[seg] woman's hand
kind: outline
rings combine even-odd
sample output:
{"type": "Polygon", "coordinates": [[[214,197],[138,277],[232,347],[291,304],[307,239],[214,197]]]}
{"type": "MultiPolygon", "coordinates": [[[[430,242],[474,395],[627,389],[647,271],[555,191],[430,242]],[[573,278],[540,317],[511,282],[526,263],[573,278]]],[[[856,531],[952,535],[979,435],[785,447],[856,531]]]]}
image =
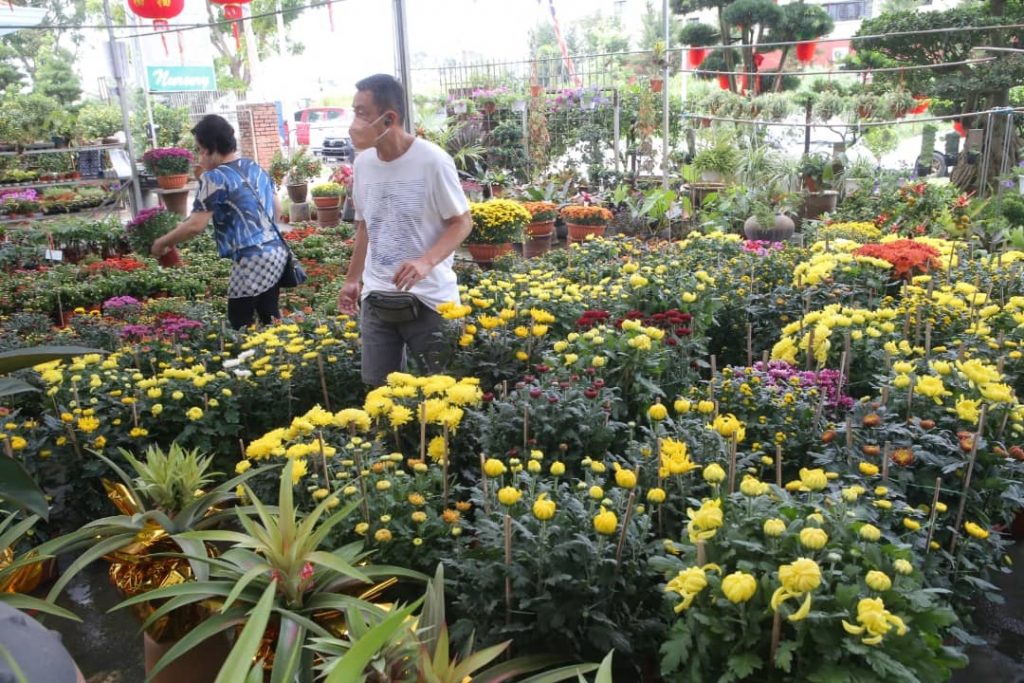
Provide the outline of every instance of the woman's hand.
{"type": "Polygon", "coordinates": [[[151,247],[151,255],[155,258],[161,258],[171,247],[165,243],[166,235],[155,239],[151,247]]]}

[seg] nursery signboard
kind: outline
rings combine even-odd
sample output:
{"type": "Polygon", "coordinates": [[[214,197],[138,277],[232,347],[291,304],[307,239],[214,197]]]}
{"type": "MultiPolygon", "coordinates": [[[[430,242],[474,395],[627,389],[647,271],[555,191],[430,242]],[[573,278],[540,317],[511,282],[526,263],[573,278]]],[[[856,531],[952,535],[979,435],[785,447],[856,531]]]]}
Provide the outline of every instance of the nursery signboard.
{"type": "Polygon", "coordinates": [[[147,66],[147,87],[150,92],[183,92],[216,91],[216,78],[214,68],[210,66],[147,66]]]}

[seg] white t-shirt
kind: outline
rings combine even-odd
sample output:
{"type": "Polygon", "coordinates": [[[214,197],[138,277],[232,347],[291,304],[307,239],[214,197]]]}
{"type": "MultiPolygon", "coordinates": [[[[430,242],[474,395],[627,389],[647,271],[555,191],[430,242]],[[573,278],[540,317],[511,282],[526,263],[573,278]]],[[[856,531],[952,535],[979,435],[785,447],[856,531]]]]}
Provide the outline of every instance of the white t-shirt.
{"type": "MultiPolygon", "coordinates": [[[[368,238],[367,252],[363,274],[363,297],[372,291],[398,291],[391,280],[402,262],[420,257],[435,244],[445,230],[443,221],[469,211],[468,204],[451,157],[435,144],[417,137],[408,150],[398,158],[388,162],[380,160],[375,150],[367,150],[355,158],[353,194],[356,220],[365,220],[368,238]]],[[[411,292],[434,310],[443,302],[460,302],[456,276],[452,268],[453,259],[451,255],[435,266],[425,278],[412,287],[411,292]]]]}

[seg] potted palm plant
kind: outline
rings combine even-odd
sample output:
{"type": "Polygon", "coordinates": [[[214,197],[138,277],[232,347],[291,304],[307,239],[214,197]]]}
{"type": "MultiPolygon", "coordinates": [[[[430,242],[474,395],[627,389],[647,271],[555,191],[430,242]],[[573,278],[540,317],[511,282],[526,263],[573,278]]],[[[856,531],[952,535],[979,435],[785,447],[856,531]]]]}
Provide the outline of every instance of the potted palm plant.
{"type": "MultiPolygon", "coordinates": [[[[373,611],[369,598],[378,597],[401,577],[425,582],[427,576],[397,567],[365,565],[369,553],[363,552],[361,542],[330,550],[322,549],[331,531],[362,503],[357,499],[340,508],[336,494],[326,497],[305,517],[295,508],[293,497],[294,460],[289,460],[281,472],[277,509],[268,508],[247,485],[242,485],[247,499],[252,501],[252,508],[232,511],[244,531],[196,530],[176,537],[195,544],[226,543],[231,546],[216,558],[189,552],[191,563],[207,566],[202,577],[185,585],[161,587],[147,594],[126,599],[114,609],[126,608],[147,600],[167,600],[149,618],[150,623],[171,610],[191,605],[216,604],[215,612],[168,650],[150,673],[156,676],[186,652],[206,641],[226,633],[235,633],[234,643],[217,680],[261,681],[265,671],[273,681],[311,683],[314,677],[312,639],[338,637],[346,630],[346,615],[352,611],[373,611]]],[[[405,609],[394,609],[392,616],[401,622],[417,604],[405,609]]]]}
{"type": "Polygon", "coordinates": [[[512,243],[522,241],[524,227],[533,220],[530,213],[520,202],[504,199],[493,199],[483,202],[471,202],[470,207],[472,222],[472,230],[465,243],[466,248],[478,263],[489,265],[494,259],[512,252],[512,243]]]}

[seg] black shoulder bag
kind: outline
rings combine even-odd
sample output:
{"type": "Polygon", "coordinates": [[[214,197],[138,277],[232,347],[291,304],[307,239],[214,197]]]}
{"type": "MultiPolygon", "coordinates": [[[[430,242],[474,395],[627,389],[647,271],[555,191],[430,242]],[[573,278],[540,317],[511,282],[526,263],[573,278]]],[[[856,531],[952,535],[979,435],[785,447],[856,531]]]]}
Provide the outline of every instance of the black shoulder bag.
{"type": "Polygon", "coordinates": [[[259,195],[244,176],[236,169],[226,164],[221,165],[233,171],[253,195],[257,204],[263,211],[265,216],[269,219],[274,231],[288,253],[288,258],[281,276],[277,284],[282,288],[294,288],[304,283],[309,278],[276,225],[276,221],[263,205],[259,195]]]}

